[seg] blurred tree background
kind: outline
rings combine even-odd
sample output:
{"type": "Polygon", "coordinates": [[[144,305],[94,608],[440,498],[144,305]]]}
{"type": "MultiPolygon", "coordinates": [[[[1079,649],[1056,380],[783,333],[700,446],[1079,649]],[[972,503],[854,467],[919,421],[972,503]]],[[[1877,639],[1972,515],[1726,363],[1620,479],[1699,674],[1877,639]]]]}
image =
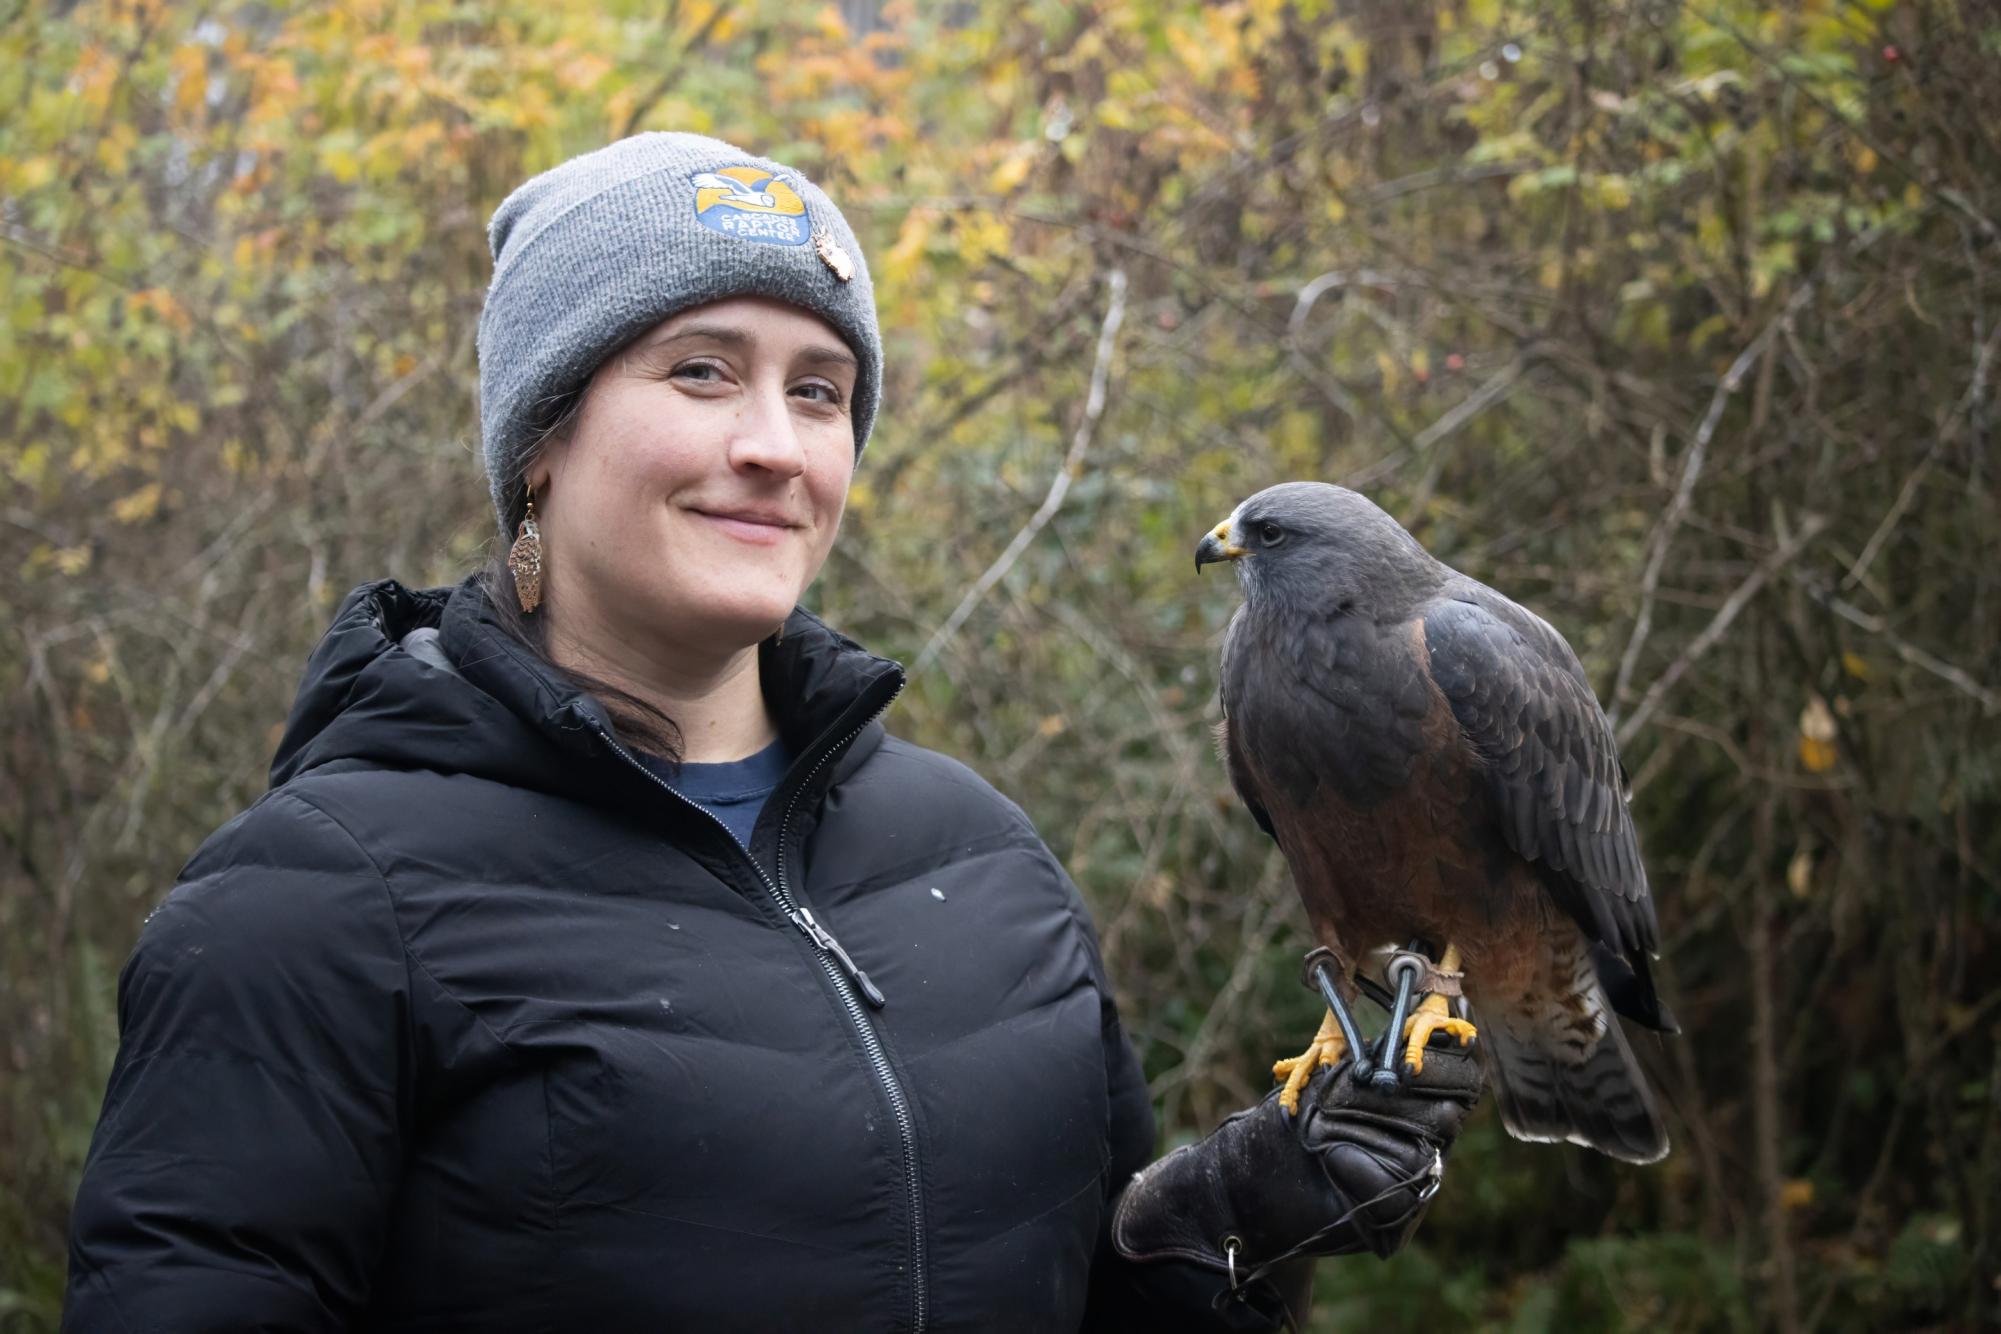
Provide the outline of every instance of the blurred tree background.
{"type": "Polygon", "coordinates": [[[836,624],[914,668],[891,728],[966,759],[1025,804],[1089,896],[1172,1143],[1258,1096],[1319,1015],[1297,978],[1303,919],[1278,858],[1231,797],[1210,743],[1218,634],[1237,597],[1229,578],[1193,578],[1192,543],[1245,494],[1283,478],[1339,480],[1374,495],[1441,557],[1538,609],[1569,634],[1619,725],[1665,933],[1663,980],[1687,1032],[1641,1052],[1671,1111],[1674,1155],[1647,1170],[1507,1138],[1483,1109],[1411,1251],[1322,1264],[1316,1329],[1954,1329],[2001,1325],[2001,612],[1994,407],[2001,300],[2001,14],[1982,0],[1621,0],[1305,0],[658,2],[0,0],[0,1079],[0,1330],[55,1328],[67,1211],[115,1045],[115,977],[142,920],[206,833],[255,798],[304,658],[344,590],[385,574],[422,586],[460,578],[492,539],[477,459],[475,324],[488,271],[486,215],[526,175],[638,128],[703,130],[801,166],[842,203],[869,250],[889,353],[885,416],[855,484],[847,532],[811,598],[836,624]]]}

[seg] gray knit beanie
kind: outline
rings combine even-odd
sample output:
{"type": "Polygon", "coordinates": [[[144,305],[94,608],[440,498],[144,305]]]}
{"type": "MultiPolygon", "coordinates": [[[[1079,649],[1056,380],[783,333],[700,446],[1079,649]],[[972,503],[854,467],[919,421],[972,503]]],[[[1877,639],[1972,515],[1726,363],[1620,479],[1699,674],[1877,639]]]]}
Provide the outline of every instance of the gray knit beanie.
{"type": "Polygon", "coordinates": [[[841,335],[860,363],[850,410],[858,455],[868,439],[879,403],[882,355],[871,282],[859,245],[844,218],[824,193],[798,172],[714,138],[685,133],[642,133],[567,161],[519,186],[496,210],[488,227],[494,270],[478,330],[483,456],[503,541],[511,540],[524,509],[521,476],[553,402],[585,383],[609,354],[676,312],[733,296],[760,295],[787,302],[817,314],[841,335]]]}

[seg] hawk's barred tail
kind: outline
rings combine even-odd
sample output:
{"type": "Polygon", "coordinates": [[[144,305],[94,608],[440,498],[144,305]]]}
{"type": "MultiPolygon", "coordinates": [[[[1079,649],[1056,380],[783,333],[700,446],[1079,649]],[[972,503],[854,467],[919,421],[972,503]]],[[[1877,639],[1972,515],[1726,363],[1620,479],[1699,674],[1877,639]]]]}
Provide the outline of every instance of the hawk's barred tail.
{"type": "Polygon", "coordinates": [[[1478,1017],[1480,1038],[1475,1047],[1484,1047],[1503,1123],[1517,1139],[1567,1141],[1586,1145],[1613,1157],[1635,1163],[1650,1163],[1664,1157],[1669,1147],[1666,1131],[1616,1020],[1580,1065],[1572,1062],[1571,1052],[1521,1040],[1498,1025],[1478,1017]]]}
{"type": "Polygon", "coordinates": [[[1483,1051],[1502,1120],[1510,1134],[1520,1140],[1577,1142],[1624,1161],[1647,1164],[1665,1156],[1670,1144],[1655,1101],[1602,988],[1591,974],[1588,955],[1581,955],[1583,966],[1568,994],[1545,994],[1536,1009],[1494,1013],[1472,1000],[1472,1019],[1480,1026],[1476,1049],[1483,1051]]]}

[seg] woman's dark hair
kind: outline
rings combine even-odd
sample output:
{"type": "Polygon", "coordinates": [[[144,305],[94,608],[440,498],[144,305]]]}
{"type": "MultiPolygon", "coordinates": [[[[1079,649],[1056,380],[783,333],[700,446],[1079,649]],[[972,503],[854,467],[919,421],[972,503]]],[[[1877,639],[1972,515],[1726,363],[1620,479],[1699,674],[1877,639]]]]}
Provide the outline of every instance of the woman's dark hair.
{"type": "MultiPolygon", "coordinates": [[[[657,706],[606,681],[559,665],[550,658],[546,643],[546,617],[523,614],[507,556],[509,548],[496,544],[479,573],[497,625],[505,634],[532,654],[553,677],[595,697],[610,716],[616,731],[624,740],[677,763],[682,755],[682,736],[675,721],[657,706]]],[[[589,382],[544,402],[544,413],[535,425],[534,444],[524,455],[520,473],[511,481],[511,490],[518,494],[529,462],[545,448],[566,442],[581,414],[589,382]]]]}

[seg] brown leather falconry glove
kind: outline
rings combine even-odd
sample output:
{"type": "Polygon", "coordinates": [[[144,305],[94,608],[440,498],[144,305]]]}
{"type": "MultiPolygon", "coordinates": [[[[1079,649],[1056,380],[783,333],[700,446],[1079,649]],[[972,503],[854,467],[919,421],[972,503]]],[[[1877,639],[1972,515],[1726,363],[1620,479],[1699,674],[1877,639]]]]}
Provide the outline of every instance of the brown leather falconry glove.
{"type": "Polygon", "coordinates": [[[1380,1092],[1352,1078],[1350,1061],[1317,1072],[1305,1090],[1299,1117],[1288,1118],[1271,1093],[1257,1106],[1232,1115],[1204,1139],[1170,1154],[1137,1174],[1120,1195],[1113,1222],[1113,1244],[1128,1261],[1185,1261],[1229,1277],[1229,1294],[1280,1319],[1298,1318],[1311,1268],[1304,1258],[1368,1250],[1386,1258],[1406,1243],[1438,1187],[1445,1157],[1482,1088],[1478,1062],[1471,1053],[1452,1046],[1427,1049],[1423,1071],[1394,1093],[1380,1092]]]}

